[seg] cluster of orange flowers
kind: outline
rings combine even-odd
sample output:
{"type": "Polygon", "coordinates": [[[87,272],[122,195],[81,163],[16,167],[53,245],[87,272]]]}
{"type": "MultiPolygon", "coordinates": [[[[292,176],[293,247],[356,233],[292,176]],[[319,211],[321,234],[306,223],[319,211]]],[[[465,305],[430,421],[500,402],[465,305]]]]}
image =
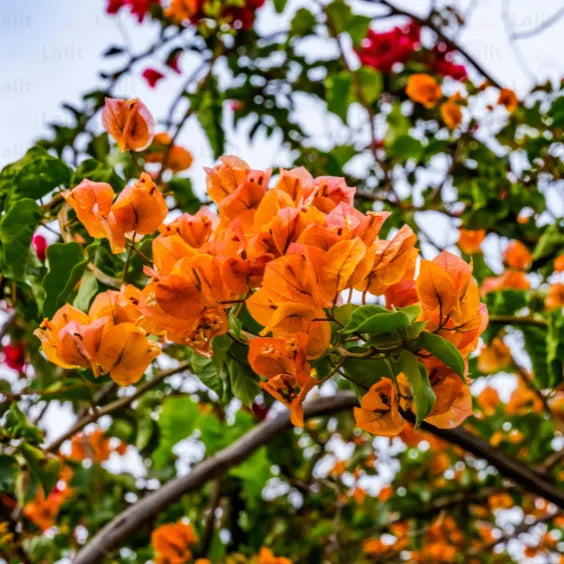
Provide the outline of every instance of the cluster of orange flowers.
{"type": "MultiPolygon", "coordinates": [[[[434,332],[454,344],[464,358],[476,348],[480,335],[487,326],[488,318],[485,305],[480,303],[478,287],[472,276],[471,267],[461,259],[443,250],[433,261],[421,260],[420,272],[416,281],[411,283],[416,290],[410,303],[417,303],[423,308],[419,320],[426,322],[426,330],[434,332]]],[[[355,408],[355,417],[360,427],[374,434],[393,436],[401,432],[405,424],[401,411],[412,411],[412,396],[409,383],[404,374],[400,373],[393,382],[386,377],[374,384],[362,399],[360,408],[355,408]]],[[[430,382],[436,397],[436,403],[425,420],[441,428],[450,428],[459,425],[472,411],[472,403],[469,389],[459,376],[433,356],[420,353],[421,359],[428,369],[430,382]]],[[[393,300],[389,300],[387,305],[393,305],[393,300]]]]}
{"type": "MultiPolygon", "coordinates": [[[[416,73],[409,76],[405,91],[408,97],[415,102],[419,103],[429,109],[434,108],[443,96],[442,88],[434,77],[425,73],[416,73]]],[[[461,106],[466,104],[466,99],[458,92],[448,98],[441,105],[439,109],[441,117],[446,125],[451,129],[455,129],[462,123],[463,117],[461,106]]],[[[500,91],[497,103],[506,108],[508,112],[514,112],[518,105],[518,100],[514,92],[510,89],[502,88],[500,91]]]]}
{"type": "MultiPolygon", "coordinates": [[[[420,317],[430,330],[451,341],[465,358],[475,347],[488,319],[468,264],[446,251],[432,261],[422,261],[420,276],[414,281],[417,256],[416,236],[406,224],[389,241],[377,238],[388,212],[360,212],[353,207],[355,188],[347,186],[343,177],[312,177],[303,167],[281,171],[275,186],[269,189],[271,171],[253,170],[239,158],[226,155],[215,168],[206,169],[208,196],[217,205],[218,216],[204,206],[196,215],[182,214],[168,224],[161,224],[168,212],[163,196],[147,173],[115,198],[110,185],[85,180],[64,196],[92,237],[107,237],[114,252],[125,251],[127,237],[133,247],[137,234],[150,234],[158,228],[160,234],[152,241],[152,266],[144,269],[150,279],[142,291],[130,285],[98,296],[87,315],[67,305],[36,332],[49,359],[61,366],[90,368],[94,374],[107,373],[120,385],[136,382],[161,349],[145,335],[151,333],[191,347],[202,356],[212,355],[211,339],[228,331],[228,310],[244,303],[253,318],[263,327],[260,337],[249,338],[249,364],[262,379],[260,386],[289,407],[294,424],[303,425],[302,401],[318,381],[309,361],[323,355],[331,341],[330,311],[341,302],[344,289],[385,297],[389,308],[417,303],[424,309],[420,317]]],[[[404,425],[397,408],[410,408],[412,400],[406,378],[401,374],[393,384],[388,378],[378,382],[365,397],[356,418],[363,428],[382,434],[397,434],[404,425]]],[[[421,353],[438,399],[428,419],[439,426],[455,426],[470,412],[469,392],[463,381],[432,356],[421,353]]],[[[150,124],[138,125],[146,119],[141,102],[106,100],[105,126],[123,148],[139,150],[151,144],[150,124]]]]}
{"type": "Polygon", "coordinates": [[[132,286],[126,286],[121,292],[107,291],[96,296],[87,314],[67,304],[57,311],[52,320],[44,320],[35,334],[40,340],[46,357],[52,362],[64,368],[83,368],[92,370],[95,377],[107,372],[118,385],[127,385],[137,382],[143,375],[148,365],[160,354],[161,350],[157,343],[147,338],[147,332],[135,323],[139,315],[135,305],[140,292],[132,286]]]}

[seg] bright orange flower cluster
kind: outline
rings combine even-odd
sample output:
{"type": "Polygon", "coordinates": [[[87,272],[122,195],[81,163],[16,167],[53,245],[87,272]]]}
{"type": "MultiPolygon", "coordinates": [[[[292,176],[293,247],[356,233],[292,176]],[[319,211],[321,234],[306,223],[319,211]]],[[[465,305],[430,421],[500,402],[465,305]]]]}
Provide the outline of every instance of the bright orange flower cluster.
{"type": "MultiPolygon", "coordinates": [[[[418,320],[426,322],[426,330],[433,332],[451,342],[464,358],[476,348],[480,334],[484,331],[488,320],[486,306],[480,303],[478,288],[469,265],[451,253],[444,251],[432,261],[422,260],[419,275],[414,283],[416,293],[412,303],[417,302],[423,310],[418,320]]],[[[401,413],[413,411],[412,393],[407,379],[402,372],[393,381],[388,378],[383,378],[374,384],[362,399],[360,408],[355,408],[355,418],[360,427],[375,435],[394,436],[403,431],[406,422],[401,413]]],[[[420,356],[429,373],[429,380],[437,400],[425,420],[440,428],[451,428],[457,426],[472,413],[472,402],[468,387],[457,374],[437,359],[420,351],[420,356]]]]}
{"type": "Polygon", "coordinates": [[[121,151],[133,150],[134,151],[141,151],[147,148],[150,144],[153,138],[154,132],[154,121],[152,115],[144,104],[137,98],[129,100],[106,98],[104,107],[102,111],[102,123],[105,129],[116,141],[121,151]]]}
{"type": "Polygon", "coordinates": [[[178,522],[165,524],[153,530],[151,536],[151,543],[156,554],[155,564],[184,564],[188,562],[192,559],[192,546],[198,542],[198,540],[193,528],[190,524],[179,520],[178,522]]]}
{"type": "Polygon", "coordinates": [[[136,324],[139,315],[135,306],[139,292],[131,285],[121,291],[107,291],[98,295],[92,304],[87,314],[67,304],[57,311],[52,320],[44,320],[39,329],[34,332],[42,344],[44,353],[50,361],[64,368],[83,368],[92,370],[95,377],[108,373],[113,380],[120,385],[128,385],[137,382],[142,376],[146,368],[161,351],[158,344],[148,339],[146,331],[136,324]]]}
{"type": "Polygon", "coordinates": [[[113,252],[118,254],[126,249],[126,237],[135,238],[135,235],[144,235],[153,233],[166,217],[168,210],[165,199],[151,178],[147,173],[142,173],[138,181],[122,190],[114,201],[114,191],[108,183],[95,182],[85,179],[71,191],[65,191],[63,195],[91,236],[95,238],[108,238],[113,252]]]}

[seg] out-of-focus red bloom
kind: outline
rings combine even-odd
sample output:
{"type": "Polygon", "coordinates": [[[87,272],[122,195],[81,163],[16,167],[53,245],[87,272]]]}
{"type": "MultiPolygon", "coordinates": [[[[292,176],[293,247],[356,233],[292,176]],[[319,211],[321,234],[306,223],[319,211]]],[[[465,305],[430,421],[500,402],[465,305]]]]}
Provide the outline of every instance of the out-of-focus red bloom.
{"type": "Polygon", "coordinates": [[[40,261],[44,262],[46,258],[46,249],[48,245],[46,240],[43,236],[39,234],[35,234],[32,239],[32,243],[35,253],[37,257],[40,261]]]}
{"type": "Polygon", "coordinates": [[[4,362],[8,367],[21,373],[24,371],[25,361],[25,354],[24,347],[22,342],[18,342],[16,343],[10,343],[4,346],[3,351],[4,358],[4,362]]]}
{"type": "Polygon", "coordinates": [[[166,59],[165,64],[176,73],[181,74],[181,70],[179,65],[179,61],[181,53],[182,53],[182,49],[178,48],[173,50],[166,59]]]}
{"type": "Polygon", "coordinates": [[[242,29],[247,30],[251,29],[254,21],[257,9],[261,8],[264,4],[265,0],[247,0],[244,6],[240,7],[226,7],[223,15],[232,20],[233,27],[239,27],[242,29]]]}
{"type": "Polygon", "coordinates": [[[106,7],[106,12],[109,14],[116,14],[123,6],[128,6],[132,15],[136,16],[139,23],[142,23],[145,17],[153,4],[160,4],[160,0],[108,0],[106,7]]]}
{"type": "Polygon", "coordinates": [[[379,33],[369,28],[366,38],[362,41],[361,49],[356,50],[362,64],[375,68],[383,72],[390,72],[395,63],[404,63],[410,58],[415,49],[419,46],[420,38],[420,28],[418,24],[412,22],[402,27],[395,27],[390,31],[379,33]]]}
{"type": "Polygon", "coordinates": [[[431,58],[429,62],[430,68],[435,72],[443,76],[449,76],[457,80],[465,80],[467,77],[467,72],[465,67],[460,64],[455,64],[452,60],[452,55],[456,51],[443,42],[438,42],[433,48],[431,52],[431,58]]]}
{"type": "Polygon", "coordinates": [[[161,79],[164,78],[164,74],[157,70],[153,68],[146,68],[142,74],[143,77],[151,88],[154,88],[161,79]]]}

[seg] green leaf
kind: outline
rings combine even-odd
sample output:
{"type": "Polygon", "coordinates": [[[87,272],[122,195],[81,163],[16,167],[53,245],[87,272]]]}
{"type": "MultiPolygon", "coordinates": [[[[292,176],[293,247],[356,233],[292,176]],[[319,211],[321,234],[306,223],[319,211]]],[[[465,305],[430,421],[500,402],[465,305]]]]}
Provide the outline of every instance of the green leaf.
{"type": "Polygon", "coordinates": [[[409,135],[400,135],[393,143],[390,148],[390,152],[391,156],[406,160],[412,158],[416,160],[419,160],[423,153],[424,149],[422,143],[409,135]]]}
{"type": "Polygon", "coordinates": [[[151,409],[146,409],[137,415],[137,427],[135,443],[136,448],[141,452],[149,443],[153,434],[154,428],[154,423],[151,416],[151,409]]]}
{"type": "Polygon", "coordinates": [[[464,361],[457,348],[452,343],[436,334],[425,331],[419,336],[418,342],[419,346],[425,349],[443,362],[463,378],[465,368],[464,361]]]}
{"type": "Polygon", "coordinates": [[[247,365],[243,363],[238,359],[231,357],[227,359],[227,365],[231,388],[234,396],[249,408],[253,403],[260,390],[257,377],[251,368],[247,365]]]}
{"type": "Polygon", "coordinates": [[[534,381],[539,388],[546,388],[551,386],[551,377],[549,369],[548,361],[547,340],[548,334],[546,329],[540,327],[530,326],[521,326],[521,330],[523,334],[525,343],[525,347],[531,359],[533,372],[534,381]]]}
{"type": "Polygon", "coordinates": [[[345,124],[346,122],[348,109],[351,99],[351,92],[352,82],[350,74],[344,71],[337,74],[328,76],[325,83],[327,103],[327,109],[340,117],[345,124]]]}
{"type": "Polygon", "coordinates": [[[339,331],[344,334],[357,333],[367,333],[386,332],[391,333],[399,329],[405,329],[410,325],[410,321],[407,315],[401,311],[392,312],[380,306],[369,305],[358,307],[352,314],[349,324],[344,328],[339,331]]]}
{"type": "Polygon", "coordinates": [[[49,266],[49,270],[43,281],[43,285],[45,292],[45,300],[43,308],[43,313],[45,317],[51,317],[67,300],[85,271],[87,262],[81,247],[78,243],[72,242],[68,243],[59,243],[51,245],[47,248],[47,258],[49,266]]]}
{"type": "Polygon", "coordinates": [[[202,92],[197,95],[190,96],[191,103],[197,117],[208,139],[215,158],[224,154],[225,150],[225,134],[222,122],[222,100],[215,80],[210,79],[207,86],[202,92]]]}
{"type": "Polygon", "coordinates": [[[288,0],[273,0],[274,7],[277,13],[282,13],[286,5],[287,1],[288,0]]]}
{"type": "Polygon", "coordinates": [[[174,176],[167,184],[168,188],[173,194],[180,208],[184,212],[194,214],[201,208],[202,203],[193,191],[192,182],[189,178],[174,176]]]}
{"type": "Polygon", "coordinates": [[[343,0],[335,0],[326,7],[326,12],[334,32],[338,34],[346,30],[347,26],[351,23],[352,13],[350,6],[343,0]]]}
{"type": "Polygon", "coordinates": [[[217,394],[220,400],[224,401],[224,383],[213,360],[208,358],[203,357],[192,350],[191,353],[190,360],[192,371],[200,380],[204,385],[217,394]]]}
{"type": "Polygon", "coordinates": [[[15,439],[23,439],[37,445],[43,441],[43,433],[39,428],[29,423],[26,416],[15,402],[11,404],[5,416],[4,433],[9,437],[15,439]]]}
{"type": "Polygon", "coordinates": [[[17,474],[19,470],[19,465],[17,461],[14,457],[4,454],[0,454],[0,491],[5,492],[11,491],[14,487],[17,474]]]}
{"type": "Polygon", "coordinates": [[[522,308],[527,306],[529,301],[529,295],[527,291],[521,290],[506,289],[492,292],[488,292],[485,300],[488,308],[488,312],[495,314],[512,315],[522,308]]]}
{"type": "Polygon", "coordinates": [[[114,171],[113,167],[108,164],[92,158],[81,162],[76,169],[72,177],[71,184],[74,186],[80,183],[85,178],[94,182],[104,182],[110,184],[116,191],[121,191],[125,185],[125,181],[114,171]]]}
{"type": "Polygon", "coordinates": [[[2,269],[4,276],[20,280],[24,278],[25,270],[32,237],[41,216],[40,209],[32,199],[22,199],[10,207],[0,222],[0,234],[2,269]]]}
{"type": "Polygon", "coordinates": [[[65,163],[59,159],[48,154],[46,150],[40,147],[32,147],[20,161],[18,161],[19,169],[13,180],[13,196],[19,198],[30,198],[34,200],[41,198],[50,192],[59,185],[66,185],[69,183],[71,172],[65,163]]]}
{"type": "Polygon", "coordinates": [[[404,373],[409,383],[413,398],[416,414],[416,425],[419,425],[424,418],[431,412],[436,402],[436,398],[429,380],[426,369],[421,363],[418,363],[416,356],[410,352],[405,350],[401,352],[398,365],[400,370],[404,373]]]}
{"type": "Polygon", "coordinates": [[[49,494],[57,482],[61,464],[60,460],[57,456],[51,455],[45,455],[43,451],[36,447],[24,442],[19,447],[19,451],[22,455],[27,463],[31,473],[34,477],[38,479],[42,486],[45,496],[49,494]]]}
{"type": "Polygon", "coordinates": [[[160,433],[159,444],[152,457],[156,468],[161,469],[167,465],[172,455],[172,449],[177,443],[190,435],[196,427],[200,411],[198,405],[188,396],[170,397],[165,399],[157,423],[160,433]]]}
{"type": "Polygon", "coordinates": [[[560,311],[556,310],[549,313],[548,324],[548,329],[546,341],[547,359],[549,382],[549,386],[554,387],[559,386],[564,379],[564,317],[560,311]]]}
{"type": "Polygon", "coordinates": [[[88,313],[88,311],[91,301],[98,291],[98,283],[94,276],[87,270],[82,277],[80,286],[77,294],[74,300],[73,305],[74,307],[88,313]]]}
{"type": "MultiPolygon", "coordinates": [[[[389,363],[384,359],[369,359],[347,358],[343,364],[344,371],[350,378],[353,384],[358,387],[362,395],[374,384],[383,377],[392,378],[392,374],[389,363]]],[[[359,352],[364,352],[363,347],[356,347],[350,351],[359,352]]]]}
{"type": "Polygon", "coordinates": [[[292,36],[303,37],[314,33],[315,27],[317,23],[317,19],[310,11],[305,8],[301,8],[296,11],[290,26],[289,35],[292,36]]]}
{"type": "Polygon", "coordinates": [[[366,37],[371,18],[363,15],[353,15],[346,23],[344,27],[345,31],[350,35],[352,40],[355,47],[360,47],[362,40],[366,37]]]}
{"type": "Polygon", "coordinates": [[[229,470],[229,475],[243,480],[243,491],[248,495],[259,498],[264,487],[271,476],[272,476],[271,463],[268,457],[266,447],[261,447],[243,462],[229,470]]]}
{"type": "Polygon", "coordinates": [[[371,106],[379,97],[383,88],[383,83],[382,74],[378,71],[372,68],[363,66],[358,69],[355,74],[361,94],[363,100],[358,100],[361,104],[365,103],[371,106]]]}

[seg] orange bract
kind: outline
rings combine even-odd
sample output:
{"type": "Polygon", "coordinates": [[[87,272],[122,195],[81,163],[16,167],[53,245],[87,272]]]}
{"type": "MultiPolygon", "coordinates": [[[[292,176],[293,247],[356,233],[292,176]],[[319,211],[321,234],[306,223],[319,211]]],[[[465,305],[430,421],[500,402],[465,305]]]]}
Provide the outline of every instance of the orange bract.
{"type": "Polygon", "coordinates": [[[512,359],[510,348],[508,348],[500,337],[494,338],[489,346],[484,346],[481,351],[478,361],[478,369],[484,373],[493,373],[509,365],[512,359]]]}
{"type": "Polygon", "coordinates": [[[463,252],[467,254],[471,254],[481,252],[481,248],[480,246],[486,235],[485,230],[482,229],[476,230],[459,229],[459,235],[458,246],[463,252]]]}
{"type": "Polygon", "coordinates": [[[437,82],[432,76],[422,73],[411,74],[408,80],[406,88],[406,93],[411,100],[422,104],[427,108],[433,108],[442,95],[442,91],[441,88],[437,82]]]}
{"type": "Polygon", "coordinates": [[[518,270],[528,270],[532,262],[532,255],[524,244],[519,241],[514,240],[513,239],[505,250],[503,257],[506,264],[511,268],[518,270]]]}
{"type": "Polygon", "coordinates": [[[509,112],[515,111],[518,106],[519,102],[517,97],[514,91],[510,89],[506,88],[501,88],[500,91],[497,103],[504,106],[509,112]]]}
{"type": "Polygon", "coordinates": [[[148,153],[145,157],[145,161],[151,163],[160,163],[168,169],[175,173],[183,171],[187,169],[192,165],[193,159],[192,154],[186,149],[178,145],[172,144],[172,140],[167,133],[159,133],[154,136],[153,142],[148,153]]]}
{"type": "Polygon", "coordinates": [[[446,125],[451,129],[454,129],[459,126],[462,122],[463,117],[461,109],[459,104],[454,101],[449,99],[440,106],[440,110],[441,116],[446,125]]]}
{"type": "Polygon", "coordinates": [[[138,299],[136,292],[124,288],[121,292],[109,291],[99,295],[92,305],[88,315],[67,304],[57,312],[51,321],[45,320],[34,334],[41,340],[44,353],[50,361],[64,368],[83,368],[92,370],[95,377],[106,372],[120,385],[127,385],[137,382],[142,376],[146,368],[161,351],[157,344],[147,339],[145,330],[131,322],[137,317],[131,308],[138,299]]]}
{"type": "Polygon", "coordinates": [[[293,564],[291,559],[283,557],[275,556],[272,550],[266,547],[262,547],[259,552],[257,560],[257,564],[293,564]]]}
{"type": "Polygon", "coordinates": [[[153,530],[151,536],[151,543],[156,554],[155,562],[162,564],[184,564],[192,559],[192,553],[191,548],[198,540],[193,528],[190,524],[179,521],[178,522],[165,524],[153,530]]]}
{"type": "Polygon", "coordinates": [[[106,98],[104,107],[102,111],[102,122],[105,129],[115,140],[122,151],[130,150],[137,151],[141,151],[147,148],[150,144],[153,138],[154,128],[154,121],[152,115],[144,104],[137,98],[129,100],[106,98]]]}

